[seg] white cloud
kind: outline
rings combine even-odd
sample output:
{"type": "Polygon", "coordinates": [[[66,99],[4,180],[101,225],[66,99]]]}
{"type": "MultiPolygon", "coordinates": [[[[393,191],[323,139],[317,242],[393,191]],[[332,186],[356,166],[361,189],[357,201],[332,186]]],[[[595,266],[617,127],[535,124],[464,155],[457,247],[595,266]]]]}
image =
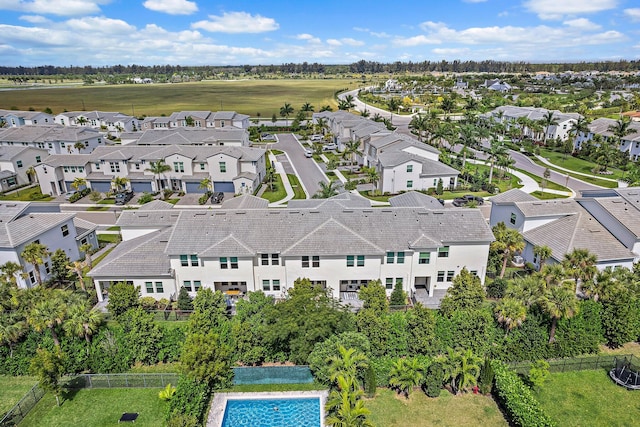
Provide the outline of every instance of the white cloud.
{"type": "Polygon", "coordinates": [[[35,24],[42,24],[51,22],[50,20],[42,16],[36,15],[24,15],[19,17],[20,20],[35,24]]]}
{"type": "Polygon", "coordinates": [[[277,30],[280,26],[274,19],[261,16],[262,15],[254,15],[244,12],[226,12],[221,16],[209,15],[209,20],[195,22],[190,26],[195,29],[202,29],[209,32],[236,33],[259,33],[277,30]]]}
{"type": "Polygon", "coordinates": [[[199,10],[196,2],[185,0],[148,0],[143,3],[144,7],[153,11],[165,13],[173,15],[187,15],[192,14],[199,10]]]}
{"type": "Polygon", "coordinates": [[[0,10],[7,10],[30,13],[65,16],[84,15],[89,15],[101,12],[100,5],[110,4],[111,0],[0,0],[0,10]]]}
{"type": "Polygon", "coordinates": [[[354,27],[353,30],[355,31],[368,33],[370,35],[379,38],[389,38],[392,36],[387,33],[383,32],[376,32],[371,30],[367,28],[358,27],[354,27]]]}
{"type": "Polygon", "coordinates": [[[321,42],[321,40],[320,39],[309,34],[305,34],[307,33],[303,34],[300,34],[296,36],[295,35],[295,39],[308,41],[309,43],[320,44],[321,42]]]}
{"type": "Polygon", "coordinates": [[[567,20],[563,22],[563,24],[570,27],[587,31],[592,31],[598,30],[602,28],[601,26],[592,22],[588,19],[584,18],[576,18],[578,19],[567,20]]]}
{"type": "Polygon", "coordinates": [[[332,46],[342,46],[342,42],[336,39],[328,39],[326,40],[327,44],[328,44],[332,46]]]}
{"type": "Polygon", "coordinates": [[[460,55],[468,55],[470,51],[470,49],[466,48],[435,48],[431,50],[433,51],[432,52],[438,55],[451,56],[460,55]]]}
{"type": "Polygon", "coordinates": [[[342,46],[344,45],[356,47],[357,46],[362,46],[366,44],[362,41],[351,38],[343,38],[341,39],[328,39],[327,38],[326,43],[332,46],[342,46]]]}
{"type": "Polygon", "coordinates": [[[640,8],[630,8],[624,10],[624,14],[628,17],[631,18],[632,21],[637,22],[635,21],[640,21],[640,8]]]}
{"type": "Polygon", "coordinates": [[[83,17],[83,18],[67,20],[66,24],[70,30],[89,33],[93,32],[99,34],[110,34],[120,36],[133,33],[137,30],[135,27],[121,20],[102,17],[83,17]]]}
{"type": "Polygon", "coordinates": [[[402,46],[406,47],[417,46],[428,44],[440,44],[441,42],[440,40],[422,35],[406,38],[398,38],[393,42],[398,46],[402,46]]]}
{"type": "Polygon", "coordinates": [[[550,20],[558,20],[567,15],[575,15],[599,12],[616,8],[619,0],[530,0],[524,2],[525,8],[532,12],[537,14],[541,19],[550,20]]]}

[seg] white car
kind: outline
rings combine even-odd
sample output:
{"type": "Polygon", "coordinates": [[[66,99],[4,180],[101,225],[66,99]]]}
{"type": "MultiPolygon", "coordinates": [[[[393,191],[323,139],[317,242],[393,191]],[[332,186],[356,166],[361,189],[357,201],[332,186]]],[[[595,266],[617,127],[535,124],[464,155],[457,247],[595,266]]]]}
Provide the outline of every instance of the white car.
{"type": "Polygon", "coordinates": [[[329,151],[334,150],[338,148],[336,144],[334,143],[327,143],[329,144],[325,144],[322,148],[323,151],[329,151]]]}
{"type": "Polygon", "coordinates": [[[310,135],[312,136],[308,139],[311,141],[317,142],[322,140],[323,138],[323,136],[322,135],[314,134],[315,135],[310,135]]]}
{"type": "Polygon", "coordinates": [[[313,157],[313,150],[307,149],[305,151],[305,157],[309,158],[313,157]]]}

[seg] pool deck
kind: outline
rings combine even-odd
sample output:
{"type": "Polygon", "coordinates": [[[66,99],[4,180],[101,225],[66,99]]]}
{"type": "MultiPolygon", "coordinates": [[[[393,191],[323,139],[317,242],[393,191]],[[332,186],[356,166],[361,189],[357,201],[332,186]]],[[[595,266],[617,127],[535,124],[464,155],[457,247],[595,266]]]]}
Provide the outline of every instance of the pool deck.
{"type": "Polygon", "coordinates": [[[223,421],[227,400],[244,400],[255,399],[259,400],[266,399],[277,399],[288,398],[292,399],[299,398],[320,398],[320,415],[321,427],[325,427],[324,415],[325,413],[325,405],[328,395],[328,390],[317,390],[315,391],[297,391],[277,392],[225,393],[215,393],[209,412],[206,427],[221,427],[223,421]]]}

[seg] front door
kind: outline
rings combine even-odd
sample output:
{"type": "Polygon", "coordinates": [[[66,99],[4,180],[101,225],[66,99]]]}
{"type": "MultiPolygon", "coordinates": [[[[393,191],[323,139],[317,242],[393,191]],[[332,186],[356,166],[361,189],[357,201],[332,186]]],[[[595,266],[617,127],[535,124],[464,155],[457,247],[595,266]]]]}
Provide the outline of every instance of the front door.
{"type": "Polygon", "coordinates": [[[181,180],[177,179],[171,179],[171,189],[174,191],[182,191],[181,180]]]}

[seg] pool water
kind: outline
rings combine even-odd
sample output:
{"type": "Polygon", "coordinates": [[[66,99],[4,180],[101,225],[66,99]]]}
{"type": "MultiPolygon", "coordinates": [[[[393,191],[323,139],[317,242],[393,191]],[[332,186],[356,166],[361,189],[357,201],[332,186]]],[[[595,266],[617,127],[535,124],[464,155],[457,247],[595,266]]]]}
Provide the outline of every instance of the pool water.
{"type": "Polygon", "coordinates": [[[287,399],[251,399],[241,400],[231,399],[227,401],[222,427],[321,427],[320,408],[320,398],[289,398],[287,399]]]}

